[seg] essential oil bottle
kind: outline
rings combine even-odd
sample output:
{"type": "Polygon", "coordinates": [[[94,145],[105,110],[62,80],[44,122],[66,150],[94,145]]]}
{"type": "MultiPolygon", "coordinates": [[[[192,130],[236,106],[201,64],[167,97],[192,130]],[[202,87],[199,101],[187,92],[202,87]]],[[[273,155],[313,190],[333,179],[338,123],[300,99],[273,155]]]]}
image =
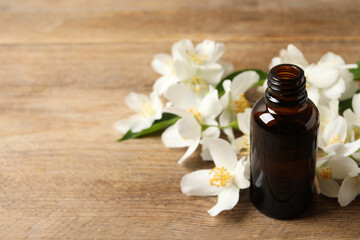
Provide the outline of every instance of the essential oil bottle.
{"type": "Polygon", "coordinates": [[[274,218],[283,219],[293,218],[305,210],[312,202],[317,148],[317,133],[319,125],[319,115],[318,110],[314,103],[308,98],[306,90],[306,81],[303,70],[298,66],[290,64],[282,64],[274,67],[269,71],[267,83],[268,87],[265,92],[265,96],[258,100],[253,108],[251,116],[250,151],[251,167],[251,175],[250,198],[255,207],[266,215],[274,218]]]}

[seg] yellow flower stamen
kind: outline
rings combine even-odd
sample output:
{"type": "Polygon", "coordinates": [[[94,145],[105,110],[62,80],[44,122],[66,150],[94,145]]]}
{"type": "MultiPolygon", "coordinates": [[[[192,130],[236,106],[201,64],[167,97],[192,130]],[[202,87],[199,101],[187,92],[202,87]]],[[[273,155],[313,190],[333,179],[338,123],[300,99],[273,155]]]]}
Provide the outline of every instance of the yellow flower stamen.
{"type": "Polygon", "coordinates": [[[327,168],[322,168],[320,173],[320,177],[325,180],[328,180],[332,178],[332,168],[330,167],[325,167],[327,168]]]}
{"type": "Polygon", "coordinates": [[[191,60],[196,63],[198,64],[202,64],[206,58],[206,55],[204,54],[199,56],[195,54],[191,54],[189,55],[191,60]]]}
{"type": "Polygon", "coordinates": [[[236,146],[240,152],[240,155],[243,156],[248,156],[250,151],[250,140],[248,135],[244,135],[237,141],[236,146]]]}
{"type": "Polygon", "coordinates": [[[201,122],[202,118],[201,113],[195,108],[189,108],[190,113],[194,115],[195,118],[197,118],[197,120],[201,122]]]}
{"type": "Polygon", "coordinates": [[[245,111],[245,109],[250,107],[250,103],[249,102],[246,98],[244,93],[240,94],[240,95],[239,99],[235,100],[234,103],[235,111],[236,113],[240,113],[245,111]]]}
{"type": "Polygon", "coordinates": [[[200,55],[200,56],[194,53],[190,54],[190,51],[188,50],[184,51],[187,53],[185,54],[188,54],[191,60],[195,63],[200,64],[204,63],[204,60],[206,60],[207,56],[208,55],[204,54],[200,55]]]}
{"type": "Polygon", "coordinates": [[[142,104],[142,112],[141,112],[144,117],[147,117],[154,114],[154,112],[155,112],[151,103],[149,102],[143,101],[142,104]]]}
{"type": "Polygon", "coordinates": [[[341,139],[340,135],[338,134],[334,136],[333,135],[329,142],[329,145],[336,143],[343,143],[343,141],[341,139]]]}
{"type": "Polygon", "coordinates": [[[209,181],[211,186],[221,187],[225,187],[227,185],[231,178],[231,176],[227,169],[223,168],[225,167],[218,168],[220,167],[216,167],[212,169],[209,174],[213,176],[212,177],[209,181]]]}
{"type": "Polygon", "coordinates": [[[207,84],[203,78],[195,77],[194,77],[190,79],[185,82],[190,85],[193,92],[199,96],[200,96],[203,91],[203,90],[207,90],[208,88],[207,84]]]}
{"type": "Polygon", "coordinates": [[[307,90],[310,86],[307,82],[306,84],[306,88],[307,90]]]}

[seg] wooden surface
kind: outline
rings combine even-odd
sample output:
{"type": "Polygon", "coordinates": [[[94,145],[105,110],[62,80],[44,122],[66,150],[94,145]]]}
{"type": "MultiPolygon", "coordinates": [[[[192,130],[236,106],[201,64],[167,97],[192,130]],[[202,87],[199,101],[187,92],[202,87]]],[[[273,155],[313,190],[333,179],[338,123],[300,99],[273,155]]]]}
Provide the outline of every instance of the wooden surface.
{"type": "Polygon", "coordinates": [[[289,43],[295,43],[310,61],[317,61],[326,51],[333,51],[343,56],[348,64],[360,60],[360,29],[359,24],[360,2],[355,0],[289,1],[181,0],[121,0],[49,0],[0,0],[0,239],[255,239],[266,238],[321,239],[360,238],[360,199],[355,200],[349,207],[341,208],[336,200],[318,196],[310,209],[297,220],[279,221],[262,216],[249,202],[247,191],[242,192],[240,202],[232,211],[224,212],[214,219],[205,212],[217,202],[216,198],[188,197],[180,193],[179,182],[184,174],[197,169],[211,168],[213,164],[201,162],[198,152],[182,166],[176,163],[185,150],[164,148],[159,136],[119,143],[114,141],[121,136],[112,128],[115,122],[132,114],[123,101],[129,90],[148,94],[157,76],[150,66],[153,54],[170,51],[172,43],[182,38],[198,41],[208,38],[226,43],[227,50],[224,59],[233,63],[236,69],[252,67],[266,70],[271,58],[289,43]]]}

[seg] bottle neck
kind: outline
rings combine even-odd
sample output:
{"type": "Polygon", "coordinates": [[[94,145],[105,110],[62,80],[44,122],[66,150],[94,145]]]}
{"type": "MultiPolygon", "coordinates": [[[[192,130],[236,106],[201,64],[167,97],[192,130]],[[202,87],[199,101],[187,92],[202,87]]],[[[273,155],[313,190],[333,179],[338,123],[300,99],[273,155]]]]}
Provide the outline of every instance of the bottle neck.
{"type": "Polygon", "coordinates": [[[289,64],[281,64],[272,68],[269,73],[267,83],[268,87],[265,92],[265,98],[268,103],[280,107],[298,107],[302,106],[307,103],[306,80],[304,76],[304,71],[299,67],[295,65],[289,64]]]}

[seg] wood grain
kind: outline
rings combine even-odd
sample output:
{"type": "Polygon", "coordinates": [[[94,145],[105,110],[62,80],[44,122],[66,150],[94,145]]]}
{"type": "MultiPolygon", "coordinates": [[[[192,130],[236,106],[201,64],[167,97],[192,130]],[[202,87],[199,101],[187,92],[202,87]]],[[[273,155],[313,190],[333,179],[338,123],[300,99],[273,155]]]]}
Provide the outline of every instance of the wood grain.
{"type": "Polygon", "coordinates": [[[158,75],[150,68],[151,57],[157,53],[170,51],[172,42],[186,37],[197,41],[208,38],[225,41],[227,49],[224,59],[233,63],[236,69],[252,67],[266,70],[271,58],[290,42],[294,42],[310,61],[316,61],[328,50],[342,55],[348,64],[360,60],[360,29],[356,24],[359,8],[357,1],[305,1],[291,3],[287,1],[180,1],[129,1],[71,0],[59,1],[0,1],[0,137],[0,239],[222,239],[292,238],[297,239],[355,239],[360,237],[360,203],[358,199],[343,209],[336,200],[317,196],[311,208],[297,220],[281,221],[268,218],[259,213],[249,202],[247,190],[241,193],[240,203],[231,211],[222,213],[214,219],[205,212],[216,203],[216,198],[189,197],[180,193],[179,182],[184,174],[199,169],[211,168],[213,164],[200,161],[198,152],[182,165],[176,163],[184,149],[168,149],[163,146],[159,136],[116,143],[119,134],[112,128],[116,120],[129,116],[131,112],[124,103],[124,98],[129,91],[149,93],[158,75]]]}

